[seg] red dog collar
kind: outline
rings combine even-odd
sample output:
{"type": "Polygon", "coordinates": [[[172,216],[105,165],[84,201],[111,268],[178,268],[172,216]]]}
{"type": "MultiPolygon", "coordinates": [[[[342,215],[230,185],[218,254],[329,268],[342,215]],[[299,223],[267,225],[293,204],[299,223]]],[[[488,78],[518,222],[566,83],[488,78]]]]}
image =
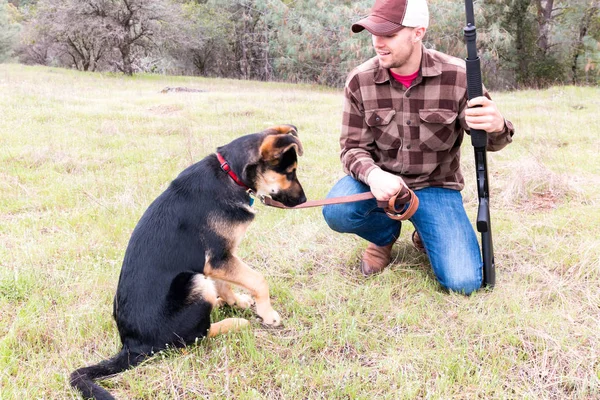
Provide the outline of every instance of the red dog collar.
{"type": "Polygon", "coordinates": [[[233,171],[228,163],[221,154],[217,152],[216,155],[220,164],[220,168],[232,178],[239,186],[244,187],[244,188],[249,190],[250,188],[241,181],[241,180],[234,171],[233,171]]]}

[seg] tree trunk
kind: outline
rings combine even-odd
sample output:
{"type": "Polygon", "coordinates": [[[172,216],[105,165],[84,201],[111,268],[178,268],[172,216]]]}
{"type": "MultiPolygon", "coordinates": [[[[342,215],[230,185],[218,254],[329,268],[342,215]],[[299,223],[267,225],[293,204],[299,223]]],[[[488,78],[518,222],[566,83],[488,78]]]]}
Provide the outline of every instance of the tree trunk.
{"type": "Polygon", "coordinates": [[[600,8],[600,4],[597,2],[593,2],[590,7],[584,13],[579,29],[579,35],[577,40],[574,46],[573,58],[571,66],[572,74],[572,83],[575,84],[579,83],[577,71],[577,67],[578,61],[580,55],[583,51],[584,47],[583,40],[587,33],[592,20],[598,12],[600,8]]]}
{"type": "Polygon", "coordinates": [[[120,53],[121,51],[123,65],[122,68],[122,72],[126,74],[127,75],[132,76],[133,74],[133,66],[132,68],[133,61],[131,55],[131,46],[127,44],[123,44],[120,48],[120,53]]]}
{"type": "Polygon", "coordinates": [[[550,41],[549,37],[550,33],[550,29],[552,21],[552,14],[553,10],[554,0],[536,0],[535,2],[537,10],[538,35],[537,44],[541,51],[544,56],[546,56],[548,52],[550,45],[550,41]]]}
{"type": "Polygon", "coordinates": [[[242,29],[243,29],[240,41],[241,52],[240,65],[240,70],[242,79],[249,79],[249,51],[248,47],[250,35],[248,31],[249,30],[249,26],[248,22],[250,18],[245,7],[242,16],[242,22],[243,20],[242,29]]]}
{"type": "Polygon", "coordinates": [[[529,72],[530,56],[527,41],[527,24],[529,23],[527,19],[527,11],[531,3],[531,0],[518,0],[513,4],[512,17],[514,18],[515,34],[515,44],[518,69],[516,74],[518,83],[525,84],[529,84],[530,73],[529,72]]]}

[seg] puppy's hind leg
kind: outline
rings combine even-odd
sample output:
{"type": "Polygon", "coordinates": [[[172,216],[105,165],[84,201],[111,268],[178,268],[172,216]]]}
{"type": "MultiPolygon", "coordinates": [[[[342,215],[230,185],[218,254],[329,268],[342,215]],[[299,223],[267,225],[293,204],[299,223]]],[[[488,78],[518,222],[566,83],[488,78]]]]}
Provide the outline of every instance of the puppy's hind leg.
{"type": "MultiPolygon", "coordinates": [[[[213,280],[208,278],[201,274],[195,274],[191,279],[191,286],[189,290],[188,302],[193,302],[202,299],[210,303],[213,307],[219,304],[217,299],[218,293],[216,282],[213,280]]],[[[187,274],[185,272],[179,276],[187,274]]]]}
{"type": "MultiPolygon", "coordinates": [[[[236,301],[238,295],[232,292],[231,287],[225,282],[210,279],[200,274],[194,275],[192,288],[189,299],[193,299],[197,301],[200,297],[209,303],[213,306],[219,306],[219,299],[217,295],[221,296],[223,294],[230,296],[227,292],[228,290],[236,301]]],[[[246,319],[240,318],[228,318],[219,322],[211,324],[206,337],[212,337],[232,331],[238,331],[247,327],[250,323],[246,319]]]]}
{"type": "Polygon", "coordinates": [[[249,322],[245,319],[241,318],[228,318],[221,321],[211,324],[208,334],[208,338],[214,337],[220,334],[224,334],[230,331],[238,331],[243,329],[249,326],[249,322]]]}
{"type": "MultiPolygon", "coordinates": [[[[233,292],[230,284],[221,280],[215,279],[214,281],[217,294],[221,300],[231,306],[235,305],[241,308],[247,309],[251,307],[254,303],[252,297],[246,294],[242,294],[233,292]]],[[[217,306],[222,305],[218,301],[217,306]]]]}

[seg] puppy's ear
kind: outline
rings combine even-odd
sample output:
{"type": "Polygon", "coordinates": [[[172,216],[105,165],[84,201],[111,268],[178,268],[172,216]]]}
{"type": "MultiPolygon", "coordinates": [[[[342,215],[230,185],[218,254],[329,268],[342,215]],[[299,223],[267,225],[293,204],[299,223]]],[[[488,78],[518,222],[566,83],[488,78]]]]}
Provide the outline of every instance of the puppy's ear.
{"type": "Polygon", "coordinates": [[[264,131],[262,132],[266,135],[281,134],[290,134],[294,136],[298,137],[298,130],[294,125],[288,124],[281,124],[283,125],[279,125],[268,128],[264,131]]]}
{"type": "Polygon", "coordinates": [[[303,148],[301,143],[297,136],[297,132],[294,130],[295,135],[290,133],[280,134],[270,134],[264,138],[259,150],[260,157],[267,162],[275,163],[287,152],[293,148],[298,156],[303,156],[303,148]]]}

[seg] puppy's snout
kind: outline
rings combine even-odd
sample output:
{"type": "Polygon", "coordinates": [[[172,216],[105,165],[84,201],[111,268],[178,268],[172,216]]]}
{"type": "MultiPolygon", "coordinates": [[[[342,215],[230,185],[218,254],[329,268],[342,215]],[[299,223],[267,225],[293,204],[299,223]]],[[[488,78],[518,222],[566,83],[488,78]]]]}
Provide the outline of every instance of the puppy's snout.
{"type": "Polygon", "coordinates": [[[278,193],[272,196],[274,200],[280,201],[288,207],[292,207],[303,203],[307,201],[306,196],[302,187],[298,182],[289,189],[278,193]]]}
{"type": "Polygon", "coordinates": [[[305,203],[307,200],[307,199],[304,193],[302,193],[300,198],[299,199],[299,204],[305,203]]]}
{"type": "Polygon", "coordinates": [[[293,197],[294,205],[298,205],[303,203],[307,201],[307,198],[300,182],[296,181],[295,194],[293,197]]]}

